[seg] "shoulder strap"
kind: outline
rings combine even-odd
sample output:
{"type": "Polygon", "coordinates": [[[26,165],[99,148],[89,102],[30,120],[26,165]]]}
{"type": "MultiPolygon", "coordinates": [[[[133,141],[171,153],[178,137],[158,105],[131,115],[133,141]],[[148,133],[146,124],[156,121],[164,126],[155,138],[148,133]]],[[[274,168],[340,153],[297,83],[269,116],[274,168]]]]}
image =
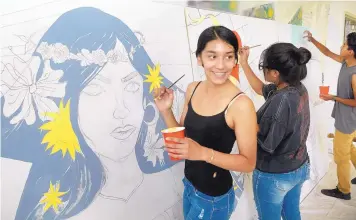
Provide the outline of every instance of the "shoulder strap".
{"type": "Polygon", "coordinates": [[[197,88],[200,84],[202,81],[199,81],[195,88],[194,89],[189,100],[190,103],[191,101],[191,100],[197,88]]]}
{"type": "Polygon", "coordinates": [[[227,112],[227,111],[233,103],[239,96],[244,95],[246,95],[242,92],[239,93],[233,97],[231,101],[229,103],[225,110],[225,116],[227,112]]]}

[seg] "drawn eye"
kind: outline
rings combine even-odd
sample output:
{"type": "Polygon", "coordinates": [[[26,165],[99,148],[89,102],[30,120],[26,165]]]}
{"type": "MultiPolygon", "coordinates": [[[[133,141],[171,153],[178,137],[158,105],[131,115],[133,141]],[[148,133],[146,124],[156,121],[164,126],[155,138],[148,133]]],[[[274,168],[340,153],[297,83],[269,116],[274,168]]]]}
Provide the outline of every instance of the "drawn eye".
{"type": "Polygon", "coordinates": [[[103,87],[97,84],[90,84],[84,88],[83,92],[88,95],[91,96],[95,96],[99,95],[105,91],[103,87]]]}
{"type": "Polygon", "coordinates": [[[135,82],[132,82],[128,83],[125,87],[125,91],[127,91],[133,93],[137,92],[140,88],[140,87],[139,83],[135,82]]]}

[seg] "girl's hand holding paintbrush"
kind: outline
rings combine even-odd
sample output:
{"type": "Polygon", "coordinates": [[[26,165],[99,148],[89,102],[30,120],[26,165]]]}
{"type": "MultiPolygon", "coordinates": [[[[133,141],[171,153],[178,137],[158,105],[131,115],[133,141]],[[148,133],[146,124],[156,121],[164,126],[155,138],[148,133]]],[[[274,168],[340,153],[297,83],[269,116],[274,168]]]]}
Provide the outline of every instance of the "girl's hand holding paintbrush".
{"type": "Polygon", "coordinates": [[[240,64],[246,64],[248,63],[248,59],[250,51],[250,48],[247,46],[245,46],[241,48],[238,53],[239,53],[239,58],[240,64]]]}
{"type": "Polygon", "coordinates": [[[156,105],[160,112],[163,112],[170,109],[172,107],[173,103],[174,96],[173,91],[174,90],[170,89],[172,87],[180,80],[186,75],[184,74],[174,82],[167,88],[163,86],[154,90],[154,100],[156,104],[156,105]]]}
{"type": "Polygon", "coordinates": [[[261,44],[257,44],[259,45],[250,46],[252,47],[246,46],[245,46],[239,49],[238,53],[240,58],[240,64],[248,64],[248,59],[250,51],[250,49],[261,46],[261,44]]]}
{"type": "Polygon", "coordinates": [[[154,90],[154,100],[159,111],[162,112],[169,110],[172,106],[173,105],[174,95],[173,90],[165,87],[166,86],[161,86],[161,87],[154,90]]]}

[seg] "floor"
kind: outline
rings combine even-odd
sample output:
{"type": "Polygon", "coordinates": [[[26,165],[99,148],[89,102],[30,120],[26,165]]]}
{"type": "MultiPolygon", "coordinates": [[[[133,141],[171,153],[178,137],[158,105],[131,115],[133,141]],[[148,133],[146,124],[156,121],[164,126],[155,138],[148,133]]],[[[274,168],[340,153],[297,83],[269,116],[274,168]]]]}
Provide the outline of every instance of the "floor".
{"type": "MultiPolygon", "coordinates": [[[[323,177],[319,183],[311,192],[302,202],[300,207],[302,215],[302,220],[356,220],[356,185],[352,185],[352,199],[348,201],[327,197],[320,193],[320,189],[330,188],[334,188],[337,182],[336,169],[336,165],[332,162],[329,169],[328,173],[323,177]]],[[[352,178],[356,176],[356,172],[353,168],[352,173],[352,178]]]]}

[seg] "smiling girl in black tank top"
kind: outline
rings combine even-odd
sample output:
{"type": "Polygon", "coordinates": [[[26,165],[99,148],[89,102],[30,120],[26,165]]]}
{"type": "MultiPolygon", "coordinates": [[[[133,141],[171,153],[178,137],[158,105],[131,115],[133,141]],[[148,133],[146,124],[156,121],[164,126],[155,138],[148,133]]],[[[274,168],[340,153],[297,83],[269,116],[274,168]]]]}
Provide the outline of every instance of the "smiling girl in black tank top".
{"type": "MultiPolygon", "coordinates": [[[[192,99],[194,94],[200,83],[200,81],[195,88],[188,104],[188,110],[184,121],[184,125],[186,129],[186,136],[194,140],[203,146],[228,154],[230,153],[236,140],[235,132],[226,124],[225,115],[229,106],[228,104],[224,110],[224,111],[212,116],[203,116],[195,112],[192,106],[192,99]]],[[[192,161],[186,160],[185,165],[185,177],[194,185],[196,189],[210,196],[219,196],[225,194],[232,186],[232,178],[229,170],[224,169],[202,161],[192,161]]],[[[241,91],[231,100],[230,105],[240,95],[242,95],[241,91]]]]}
{"type": "Polygon", "coordinates": [[[163,87],[155,91],[156,105],[165,121],[168,128],[185,126],[186,138],[171,138],[165,139],[176,142],[176,144],[166,144],[166,150],[170,156],[185,161],[185,169],[183,205],[184,219],[213,219],[222,220],[229,219],[233,211],[235,198],[230,171],[251,172],[255,167],[256,162],[257,134],[257,121],[254,106],[250,99],[241,92],[229,79],[230,74],[237,61],[238,42],[234,32],[222,26],[214,26],[203,31],[199,38],[196,53],[198,64],[204,68],[207,80],[200,82],[194,82],[189,85],[186,92],[186,99],[180,123],[176,121],[171,109],[174,97],[172,90],[163,87]],[[236,140],[239,150],[239,154],[230,154],[236,140]]]}

